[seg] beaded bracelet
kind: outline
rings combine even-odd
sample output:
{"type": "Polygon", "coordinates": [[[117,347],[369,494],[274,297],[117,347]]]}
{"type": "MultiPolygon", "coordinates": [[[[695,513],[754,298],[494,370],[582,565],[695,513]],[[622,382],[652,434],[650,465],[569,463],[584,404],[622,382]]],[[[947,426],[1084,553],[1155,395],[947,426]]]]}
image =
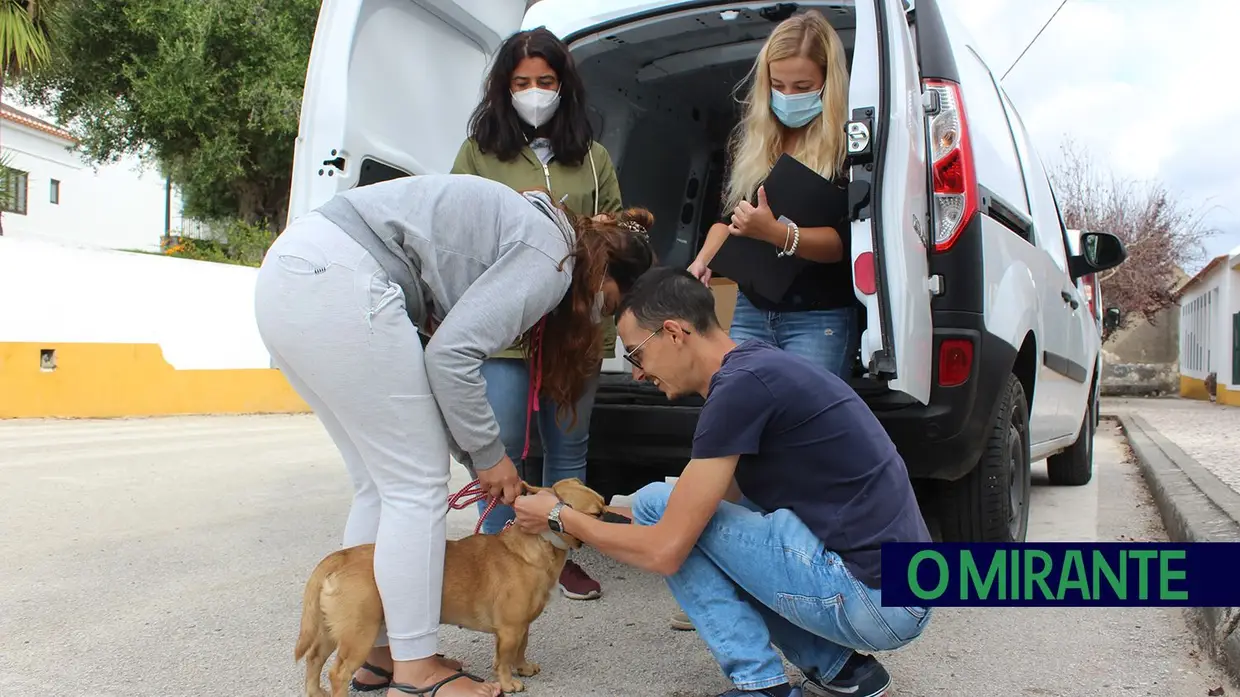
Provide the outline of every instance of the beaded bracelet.
{"type": "Polygon", "coordinates": [[[791,238],[791,247],[788,246],[788,236],[786,236],[784,248],[777,251],[777,257],[794,256],[799,245],[799,228],[797,224],[783,216],[780,216],[779,221],[784,223],[791,238]]]}

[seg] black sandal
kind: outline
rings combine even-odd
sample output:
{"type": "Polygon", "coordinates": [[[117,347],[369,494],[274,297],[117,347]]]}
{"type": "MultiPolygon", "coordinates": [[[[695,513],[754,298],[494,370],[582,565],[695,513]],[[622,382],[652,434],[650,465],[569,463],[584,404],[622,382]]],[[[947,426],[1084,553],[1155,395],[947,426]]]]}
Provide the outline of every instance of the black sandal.
{"type": "Polygon", "coordinates": [[[369,692],[381,690],[385,690],[390,686],[393,677],[392,673],[384,669],[366,662],[360,667],[385,680],[381,683],[359,683],[355,677],[351,680],[350,687],[354,690],[362,692],[369,692]]]}
{"type": "Polygon", "coordinates": [[[410,695],[424,695],[427,697],[435,697],[439,689],[448,683],[463,677],[467,678],[480,683],[485,682],[484,679],[463,671],[460,671],[448,677],[433,685],[422,688],[418,688],[408,684],[392,682],[388,684],[388,687],[410,695]]]}

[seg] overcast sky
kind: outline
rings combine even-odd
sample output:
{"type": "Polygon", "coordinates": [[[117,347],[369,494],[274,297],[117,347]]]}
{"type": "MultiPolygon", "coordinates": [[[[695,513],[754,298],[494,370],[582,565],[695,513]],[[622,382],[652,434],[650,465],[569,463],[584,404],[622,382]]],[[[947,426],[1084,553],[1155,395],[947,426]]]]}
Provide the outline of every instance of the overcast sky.
{"type": "MultiPolygon", "coordinates": [[[[1240,91],[1233,80],[1207,77],[1234,68],[1240,55],[1240,3],[1235,0],[1070,0],[1002,83],[1048,164],[1059,159],[1058,145],[1067,132],[1119,175],[1140,179],[1158,179],[1190,203],[1211,209],[1207,222],[1223,232],[1206,244],[1210,258],[1240,246],[1240,91]]],[[[1062,0],[938,0],[968,26],[996,77],[1001,77],[1062,0]]]]}

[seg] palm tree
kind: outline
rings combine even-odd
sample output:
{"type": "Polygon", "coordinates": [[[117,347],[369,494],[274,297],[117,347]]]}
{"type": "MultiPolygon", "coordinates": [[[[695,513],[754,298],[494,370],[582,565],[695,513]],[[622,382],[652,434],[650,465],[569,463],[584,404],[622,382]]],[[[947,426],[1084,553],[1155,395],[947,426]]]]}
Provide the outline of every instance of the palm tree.
{"type": "MultiPolygon", "coordinates": [[[[50,60],[49,21],[48,7],[51,0],[0,0],[0,103],[3,103],[3,91],[6,78],[17,77],[27,71],[44,65],[50,60]]],[[[9,169],[6,156],[0,160],[0,175],[6,183],[0,194],[6,198],[14,193],[7,190],[9,169]]],[[[0,222],[0,236],[4,233],[0,222]]]]}

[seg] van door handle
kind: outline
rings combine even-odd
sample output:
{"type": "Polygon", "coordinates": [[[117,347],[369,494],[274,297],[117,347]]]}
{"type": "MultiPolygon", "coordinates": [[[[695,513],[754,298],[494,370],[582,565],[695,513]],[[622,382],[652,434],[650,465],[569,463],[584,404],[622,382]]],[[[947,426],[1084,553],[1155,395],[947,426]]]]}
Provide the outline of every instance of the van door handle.
{"type": "Polygon", "coordinates": [[[1069,292],[1065,290],[1061,290],[1061,296],[1065,303],[1069,303],[1074,311],[1079,307],[1079,302],[1073,298],[1073,297],[1069,292]]]}

